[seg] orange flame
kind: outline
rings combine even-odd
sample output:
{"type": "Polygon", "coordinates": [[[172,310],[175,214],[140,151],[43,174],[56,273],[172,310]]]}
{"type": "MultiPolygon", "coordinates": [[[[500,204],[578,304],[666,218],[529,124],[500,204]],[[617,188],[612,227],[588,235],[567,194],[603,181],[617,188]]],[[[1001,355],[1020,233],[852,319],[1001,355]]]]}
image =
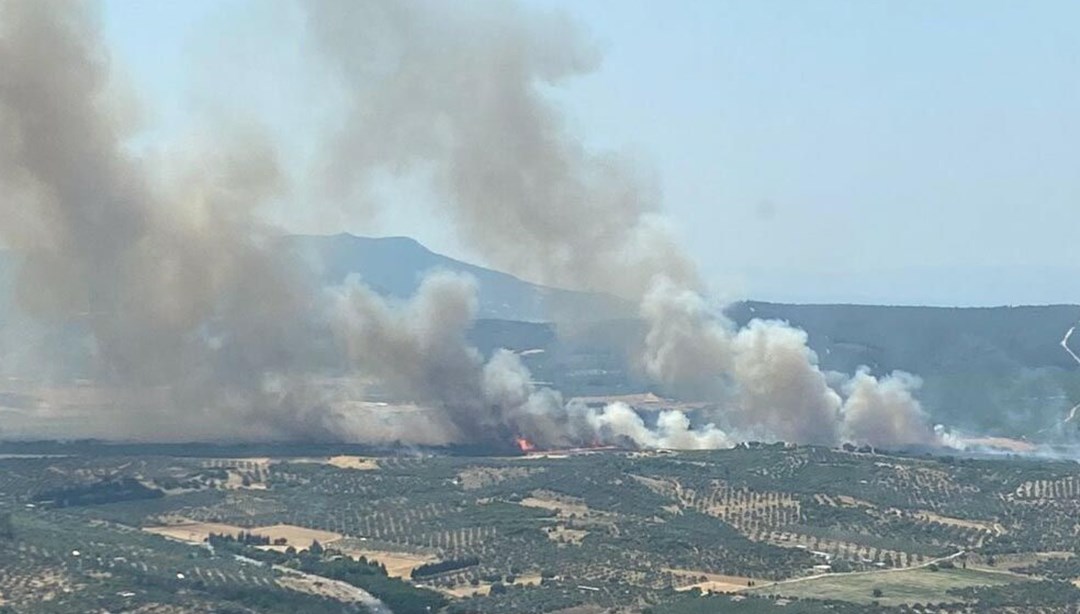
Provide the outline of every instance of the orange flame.
{"type": "Polygon", "coordinates": [[[530,452],[536,450],[536,446],[534,444],[524,437],[518,437],[514,438],[517,445],[522,452],[530,452]]]}

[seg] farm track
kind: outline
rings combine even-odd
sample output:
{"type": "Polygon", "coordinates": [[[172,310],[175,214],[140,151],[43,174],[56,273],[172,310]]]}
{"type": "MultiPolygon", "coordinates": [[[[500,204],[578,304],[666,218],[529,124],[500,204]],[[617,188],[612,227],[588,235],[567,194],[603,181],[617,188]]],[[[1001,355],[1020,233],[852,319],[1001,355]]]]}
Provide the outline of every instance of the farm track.
{"type": "Polygon", "coordinates": [[[808,581],[827,577],[832,578],[840,577],[863,576],[890,573],[907,572],[952,560],[965,554],[967,551],[961,550],[952,554],[908,567],[846,572],[831,572],[793,578],[774,582],[753,587],[756,590],[762,588],[767,588],[776,586],[808,581]]]}

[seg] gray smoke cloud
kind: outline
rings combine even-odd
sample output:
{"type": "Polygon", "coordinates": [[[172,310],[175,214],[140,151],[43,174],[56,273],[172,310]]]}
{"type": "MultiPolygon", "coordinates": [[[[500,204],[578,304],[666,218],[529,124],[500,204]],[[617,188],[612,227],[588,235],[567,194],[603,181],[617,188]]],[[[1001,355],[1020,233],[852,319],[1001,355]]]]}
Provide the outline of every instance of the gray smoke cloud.
{"type": "Polygon", "coordinates": [[[323,0],[306,1],[311,41],[339,79],[346,110],[317,165],[317,182],[349,207],[378,212],[377,183],[389,176],[426,177],[462,238],[496,266],[537,282],[613,294],[637,302],[648,332],[635,360],[642,372],[673,394],[710,401],[716,408],[697,426],[682,412],[664,412],[652,427],[623,404],[598,410],[564,402],[557,392],[537,386],[518,357],[504,350],[484,358],[464,338],[476,310],[472,281],[436,274],[405,304],[389,303],[358,282],[332,292],[321,292],[281,249],[258,213],[265,203],[290,196],[274,144],[257,127],[229,125],[206,131],[207,142],[151,161],[134,156],[125,146],[138,124],[120,99],[90,4],[44,0],[7,0],[0,3],[0,167],[2,240],[24,256],[17,283],[20,307],[48,326],[78,328],[88,341],[102,407],[95,424],[79,424],[79,433],[148,438],[274,437],[425,442],[511,442],[520,435],[547,447],[603,441],[653,447],[722,447],[737,435],[826,443],[848,438],[880,445],[932,441],[909,377],[897,374],[880,380],[861,372],[838,391],[829,386],[803,333],[780,322],[755,322],[740,331],[704,303],[696,270],[663,221],[658,191],[647,172],[621,156],[591,151],[572,135],[544,90],[596,69],[600,56],[572,21],[511,3],[486,1],[465,6],[433,1],[323,0]],[[355,399],[373,388],[435,412],[358,412],[355,399]],[[313,341],[328,328],[342,347],[328,349],[313,341]]]}
{"type": "MultiPolygon", "coordinates": [[[[736,334],[734,341],[735,363],[734,376],[738,384],[736,426],[743,430],[752,429],[788,441],[824,444],[837,442],[838,412],[841,403],[840,396],[827,385],[825,376],[817,366],[817,356],[807,345],[806,332],[776,321],[753,320],[736,334]]],[[[893,443],[911,443],[894,439],[893,443]]],[[[905,411],[904,407],[895,407],[899,411],[905,411]]]]}
{"type": "Polygon", "coordinates": [[[569,445],[586,426],[583,417],[575,421],[554,390],[537,389],[518,357],[502,350],[486,361],[464,341],[476,309],[473,281],[440,274],[425,280],[416,297],[405,305],[393,305],[358,283],[336,293],[322,293],[295,269],[258,216],[258,207],[286,191],[274,148],[256,129],[218,133],[205,146],[165,156],[159,168],[126,152],[131,118],[116,108],[107,56],[90,5],[16,0],[0,4],[0,127],[9,144],[0,160],[3,213],[16,222],[2,227],[4,242],[24,256],[18,287],[20,307],[48,325],[83,328],[92,348],[94,391],[92,419],[71,421],[61,412],[47,417],[68,423],[51,434],[156,439],[242,437],[278,437],[433,443],[493,441],[506,445],[523,433],[542,445],[569,445]],[[316,377],[312,368],[336,358],[310,342],[324,324],[337,333],[352,372],[334,381],[316,377]],[[374,387],[437,411],[358,411],[351,402],[374,387]]]}
{"type": "Polygon", "coordinates": [[[845,439],[882,447],[896,443],[923,443],[927,441],[925,433],[927,418],[914,394],[922,384],[918,377],[902,372],[895,372],[880,379],[876,378],[864,370],[860,370],[844,387],[847,396],[842,409],[843,420],[842,428],[845,439]]]}
{"type": "MultiPolygon", "coordinates": [[[[497,350],[486,360],[465,338],[476,312],[476,287],[473,278],[445,272],[427,275],[414,296],[403,304],[394,304],[355,280],[339,292],[336,321],[338,336],[347,346],[347,354],[355,368],[371,377],[395,397],[438,409],[452,428],[451,442],[483,442],[510,447],[518,437],[526,437],[534,444],[547,447],[572,445],[588,435],[584,418],[566,406],[557,391],[536,386],[518,356],[507,350],[497,350]]],[[[436,424],[434,428],[445,429],[445,424],[436,424]]]]}
{"type": "Polygon", "coordinates": [[[127,417],[103,427],[114,436],[221,436],[231,430],[254,436],[326,436],[333,430],[293,369],[313,357],[304,354],[304,330],[314,293],[291,274],[291,267],[271,249],[271,232],[253,214],[260,204],[281,194],[284,188],[274,149],[255,129],[226,129],[207,147],[168,158],[162,170],[129,154],[124,144],[133,129],[132,116],[117,105],[107,56],[90,3],[12,0],[0,4],[0,128],[5,144],[0,157],[0,212],[6,221],[0,228],[4,242],[24,256],[17,285],[19,307],[52,326],[84,330],[93,350],[90,373],[110,395],[103,400],[102,421],[115,412],[127,417]]]}
{"type": "Polygon", "coordinates": [[[313,42],[335,69],[346,92],[346,116],[329,142],[320,168],[333,196],[377,210],[381,203],[370,199],[372,183],[385,175],[412,169],[429,175],[439,197],[454,208],[451,220],[464,240],[498,265],[537,282],[569,288],[597,289],[632,298],[640,297],[660,273],[682,286],[697,287],[695,269],[661,223],[657,191],[638,167],[615,155],[592,153],[567,132],[561,115],[539,91],[596,69],[600,57],[575,24],[561,15],[531,11],[514,3],[485,0],[473,3],[318,0],[306,3],[313,42]]]}
{"type": "MultiPolygon", "coordinates": [[[[725,432],[711,424],[692,429],[688,416],[678,411],[661,411],[654,426],[647,426],[641,416],[625,403],[615,403],[600,409],[575,403],[565,404],[559,392],[536,385],[518,355],[506,350],[497,350],[487,360],[465,340],[476,311],[476,282],[470,277],[445,272],[427,275],[412,299],[397,305],[355,280],[339,291],[337,308],[338,338],[343,340],[353,366],[398,398],[439,410],[444,420],[427,426],[457,442],[480,442],[508,446],[521,437],[533,445],[546,448],[604,443],[651,448],[702,449],[731,446],[733,441],[725,432]]],[[[429,439],[439,436],[418,425],[414,437],[429,439]]]]}
{"type": "MultiPolygon", "coordinates": [[[[649,177],[617,155],[591,152],[573,135],[543,90],[594,70],[600,58],[579,29],[559,15],[532,11],[508,2],[478,2],[464,6],[433,1],[321,0],[307,3],[311,36],[318,50],[336,70],[347,99],[344,122],[330,139],[321,169],[336,195],[373,208],[372,185],[388,175],[425,175],[463,239],[495,266],[538,282],[611,293],[637,302],[648,331],[637,362],[644,373],[673,393],[716,402],[715,423],[740,434],[817,443],[835,443],[842,437],[880,444],[929,443],[936,439],[901,375],[878,380],[860,372],[850,387],[837,391],[830,387],[801,331],[779,322],[754,322],[742,331],[705,306],[696,270],[658,216],[660,198],[649,177]]],[[[611,407],[606,415],[591,415],[593,426],[650,446],[685,439],[665,437],[638,424],[620,407],[611,407]]],[[[728,436],[704,438],[723,446],[728,436]]]]}

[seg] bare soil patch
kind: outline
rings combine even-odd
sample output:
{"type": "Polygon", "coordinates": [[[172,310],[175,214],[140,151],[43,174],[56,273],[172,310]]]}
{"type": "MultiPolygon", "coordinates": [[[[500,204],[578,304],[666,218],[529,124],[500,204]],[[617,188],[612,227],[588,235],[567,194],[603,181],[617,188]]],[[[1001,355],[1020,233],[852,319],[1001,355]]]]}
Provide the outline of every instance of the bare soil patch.
{"type": "Polygon", "coordinates": [[[999,524],[989,521],[968,520],[941,515],[927,511],[920,511],[916,513],[916,517],[926,521],[948,525],[987,531],[999,534],[1004,533],[1004,528],[999,524]]]}
{"type": "Polygon", "coordinates": [[[580,545],[582,541],[590,532],[586,530],[576,529],[572,529],[560,524],[554,527],[551,527],[545,530],[547,537],[551,540],[561,544],[580,545]]]}
{"type": "Polygon", "coordinates": [[[292,546],[298,549],[308,548],[315,539],[324,545],[342,539],[342,535],[337,533],[306,528],[293,525],[280,524],[266,527],[248,528],[221,523],[197,522],[177,517],[171,517],[175,521],[160,526],[144,527],[144,531],[191,543],[201,543],[207,540],[210,534],[236,535],[243,532],[266,536],[272,541],[283,538],[287,541],[280,548],[292,546]]]}
{"type": "Polygon", "coordinates": [[[530,497],[523,498],[519,504],[523,506],[544,509],[555,511],[560,518],[573,516],[582,517],[589,515],[591,511],[583,502],[567,497],[561,497],[554,494],[542,491],[534,491],[530,497]]]}
{"type": "Polygon", "coordinates": [[[160,535],[174,539],[191,543],[202,543],[206,541],[210,534],[229,535],[236,535],[247,530],[242,527],[220,523],[195,522],[191,521],[181,521],[161,526],[146,527],[142,529],[147,532],[160,535]]]}
{"type": "Polygon", "coordinates": [[[664,570],[675,575],[677,590],[684,591],[698,588],[703,592],[726,593],[732,593],[747,589],[752,578],[711,573],[695,570],[670,568],[664,570]]]}
{"type": "Polygon", "coordinates": [[[282,524],[251,529],[249,532],[269,537],[272,542],[282,538],[286,539],[286,545],[290,545],[298,549],[307,548],[312,542],[317,540],[324,545],[334,542],[343,538],[342,534],[334,532],[318,530],[294,525],[282,524]]]}
{"type": "Polygon", "coordinates": [[[377,562],[385,567],[389,576],[398,578],[409,579],[413,570],[421,565],[438,560],[435,556],[424,554],[379,550],[351,549],[342,550],[346,554],[355,558],[363,557],[370,561],[377,562]]]}
{"type": "Polygon", "coordinates": [[[464,490],[473,490],[508,480],[526,477],[536,469],[521,467],[470,467],[459,472],[457,476],[458,483],[464,490]]]}
{"type": "Polygon", "coordinates": [[[377,470],[379,467],[377,460],[373,458],[356,456],[339,455],[327,459],[326,463],[332,466],[344,469],[363,470],[377,470]]]}
{"type": "Polygon", "coordinates": [[[338,582],[324,581],[310,575],[288,574],[283,574],[277,578],[277,583],[284,587],[295,591],[329,598],[344,602],[360,602],[354,590],[349,590],[348,586],[338,582]]]}
{"type": "MultiPolygon", "coordinates": [[[[459,598],[463,598],[484,595],[490,594],[491,584],[483,582],[475,586],[470,584],[448,588],[439,588],[440,592],[459,598]]],[[[538,586],[541,582],[541,576],[537,574],[518,576],[512,584],[516,586],[538,586]]]]}

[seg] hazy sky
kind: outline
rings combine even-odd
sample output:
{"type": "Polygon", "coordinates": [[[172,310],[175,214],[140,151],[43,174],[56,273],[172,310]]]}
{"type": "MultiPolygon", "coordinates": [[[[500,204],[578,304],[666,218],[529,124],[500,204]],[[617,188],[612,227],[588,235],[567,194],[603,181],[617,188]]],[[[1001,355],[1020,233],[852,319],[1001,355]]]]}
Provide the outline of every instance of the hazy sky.
{"type": "MultiPolygon", "coordinates": [[[[593,147],[624,150],[655,170],[664,194],[664,207],[718,294],[782,300],[960,304],[1080,302],[1080,36],[1080,4],[1072,1],[781,1],[697,2],[531,0],[538,9],[564,11],[582,23],[605,54],[601,69],[550,94],[566,112],[569,126],[593,147]]],[[[217,113],[255,115],[289,144],[289,163],[301,168],[313,145],[312,134],[333,119],[334,93],[322,75],[301,61],[302,29],[296,7],[253,0],[146,2],[107,0],[103,24],[118,68],[143,107],[145,131],[134,145],[149,150],[187,134],[196,117],[217,113]]],[[[284,201],[273,214],[290,231],[412,235],[439,251],[477,261],[422,205],[424,195],[407,186],[388,195],[395,208],[384,220],[358,220],[337,206],[333,215],[313,215],[318,208],[284,201]]]]}

